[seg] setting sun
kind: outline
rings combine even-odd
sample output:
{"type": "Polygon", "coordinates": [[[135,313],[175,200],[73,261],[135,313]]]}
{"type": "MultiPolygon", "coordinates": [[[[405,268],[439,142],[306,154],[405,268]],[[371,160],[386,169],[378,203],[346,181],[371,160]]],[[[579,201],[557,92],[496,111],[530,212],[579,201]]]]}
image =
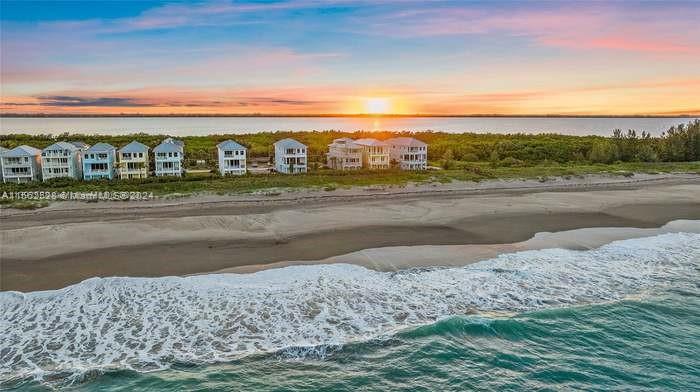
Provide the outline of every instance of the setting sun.
{"type": "Polygon", "coordinates": [[[391,109],[391,103],[389,99],[385,98],[368,98],[365,103],[365,112],[368,114],[382,114],[389,113],[391,109]]]}

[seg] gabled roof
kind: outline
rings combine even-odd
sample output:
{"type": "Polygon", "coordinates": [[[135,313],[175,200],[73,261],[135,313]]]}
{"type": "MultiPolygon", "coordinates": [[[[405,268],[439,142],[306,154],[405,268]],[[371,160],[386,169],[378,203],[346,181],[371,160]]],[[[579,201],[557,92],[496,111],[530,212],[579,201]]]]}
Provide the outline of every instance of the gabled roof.
{"type": "Polygon", "coordinates": [[[81,141],[70,141],[69,143],[82,150],[90,147],[89,145],[81,141]]]}
{"type": "Polygon", "coordinates": [[[391,145],[403,146],[412,147],[420,147],[427,146],[427,144],[417,139],[410,137],[399,137],[395,138],[391,138],[384,141],[391,145]]]}
{"type": "Polygon", "coordinates": [[[72,152],[78,151],[78,147],[68,142],[61,141],[53,144],[43,149],[46,150],[68,150],[72,152]]]}
{"type": "Polygon", "coordinates": [[[229,139],[218,144],[216,148],[223,150],[246,150],[246,147],[245,147],[238,143],[234,141],[229,139]]]}
{"type": "Polygon", "coordinates": [[[289,138],[285,138],[285,139],[278,140],[278,141],[274,143],[275,147],[288,148],[306,148],[306,145],[305,145],[294,139],[289,138]]]}
{"type": "Polygon", "coordinates": [[[41,150],[35,148],[30,146],[22,145],[10,150],[3,153],[2,154],[3,157],[14,157],[35,156],[41,154],[41,150]]]}
{"type": "Polygon", "coordinates": [[[345,137],[346,138],[342,138],[334,139],[333,142],[328,146],[341,146],[353,148],[358,148],[362,147],[358,145],[357,144],[353,139],[345,137]]]}
{"type": "Polygon", "coordinates": [[[109,152],[115,150],[115,147],[107,143],[101,142],[99,142],[87,149],[85,152],[95,153],[100,152],[109,152]]]}
{"type": "Polygon", "coordinates": [[[139,142],[134,140],[118,150],[121,153],[135,153],[144,152],[148,153],[149,147],[139,142]]]}
{"type": "Polygon", "coordinates": [[[0,146],[0,154],[4,153],[5,152],[10,151],[9,149],[4,147],[0,146]]]}
{"type": "Polygon", "coordinates": [[[389,145],[385,142],[372,138],[361,138],[363,139],[359,139],[355,140],[355,143],[365,146],[385,146],[389,145]]]}
{"type": "Polygon", "coordinates": [[[154,153],[169,152],[183,152],[183,147],[179,144],[172,142],[166,142],[164,141],[153,149],[154,153]]]}

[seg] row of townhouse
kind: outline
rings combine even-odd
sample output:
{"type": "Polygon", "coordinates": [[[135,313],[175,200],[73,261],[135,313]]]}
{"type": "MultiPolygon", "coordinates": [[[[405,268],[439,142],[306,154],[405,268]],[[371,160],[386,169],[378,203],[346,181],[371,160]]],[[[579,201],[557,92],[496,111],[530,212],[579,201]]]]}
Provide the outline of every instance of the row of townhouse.
{"type": "Polygon", "coordinates": [[[347,170],[364,168],[371,169],[388,169],[393,161],[403,170],[425,170],[427,166],[427,144],[417,139],[409,137],[397,137],[382,141],[371,138],[365,138],[354,140],[350,138],[335,139],[329,146],[329,151],[327,155],[327,163],[328,167],[339,170],[347,170]]]}
{"type": "MultiPolygon", "coordinates": [[[[28,182],[63,177],[88,180],[122,178],[147,178],[149,170],[149,147],[136,141],[132,142],[118,150],[110,144],[101,142],[91,146],[78,142],[57,142],[41,150],[29,146],[23,145],[10,150],[4,148],[0,149],[0,177],[3,182],[28,182]]],[[[181,176],[183,172],[184,144],[178,140],[168,138],[154,148],[155,176],[181,176]]]]}
{"type": "MultiPolygon", "coordinates": [[[[23,145],[10,150],[0,147],[0,177],[3,182],[25,182],[64,177],[87,180],[120,178],[124,179],[145,178],[149,176],[150,160],[149,147],[137,141],[133,141],[119,149],[107,143],[100,142],[92,146],[79,142],[57,142],[41,150],[23,145]]],[[[427,168],[427,144],[413,138],[400,137],[381,141],[369,138],[355,140],[348,138],[335,139],[329,146],[327,161],[329,167],[340,170],[365,168],[372,169],[388,169],[393,160],[404,170],[422,170],[427,168]]],[[[307,146],[292,138],[285,138],[274,143],[275,169],[278,173],[291,174],[307,172],[307,146]]],[[[179,140],[168,138],[153,149],[155,176],[183,176],[184,143],[179,140]]],[[[247,148],[231,139],[217,144],[218,164],[220,175],[241,175],[247,172],[247,148]]]]}

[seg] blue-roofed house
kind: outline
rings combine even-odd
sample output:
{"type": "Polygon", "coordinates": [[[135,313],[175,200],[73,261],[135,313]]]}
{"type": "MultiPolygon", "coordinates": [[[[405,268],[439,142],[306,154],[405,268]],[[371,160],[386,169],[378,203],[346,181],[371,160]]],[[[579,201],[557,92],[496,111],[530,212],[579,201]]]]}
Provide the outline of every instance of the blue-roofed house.
{"type": "Polygon", "coordinates": [[[290,174],[307,172],[307,146],[291,138],[285,138],[274,143],[275,153],[275,170],[280,173],[290,174]]]}
{"type": "Polygon", "coordinates": [[[46,181],[53,178],[62,178],[64,177],[76,179],[82,179],[82,154],[79,148],[73,144],[68,142],[57,142],[43,149],[41,155],[42,180],[46,181]]]}
{"type": "Polygon", "coordinates": [[[41,174],[41,168],[40,164],[41,158],[41,150],[26,145],[22,145],[13,149],[0,153],[0,163],[3,173],[3,182],[20,182],[39,181],[41,174]]]}
{"type": "Polygon", "coordinates": [[[246,164],[247,148],[236,142],[231,140],[227,140],[220,143],[217,146],[219,169],[221,176],[230,175],[242,175],[246,173],[246,164]]]}
{"type": "Polygon", "coordinates": [[[116,161],[116,151],[115,147],[107,143],[100,142],[83,151],[83,177],[85,180],[104,179],[112,179],[115,177],[116,161]]]}
{"type": "Polygon", "coordinates": [[[183,172],[182,162],[184,158],[184,142],[170,138],[167,138],[160,144],[154,148],[155,160],[155,176],[182,176],[183,172]]]}
{"type": "Polygon", "coordinates": [[[133,141],[118,150],[117,154],[118,162],[118,174],[120,179],[146,178],[148,176],[149,166],[149,147],[137,141],[133,141]]]}

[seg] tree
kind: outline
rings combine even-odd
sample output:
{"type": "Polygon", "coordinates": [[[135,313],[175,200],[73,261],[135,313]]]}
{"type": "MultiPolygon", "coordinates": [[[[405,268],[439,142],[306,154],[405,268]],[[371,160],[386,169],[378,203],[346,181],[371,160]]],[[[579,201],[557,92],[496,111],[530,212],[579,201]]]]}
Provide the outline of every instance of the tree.
{"type": "Polygon", "coordinates": [[[454,162],[453,150],[448,148],[443,155],[442,161],[442,165],[443,169],[447,170],[451,168],[452,167],[454,162]]]}
{"type": "Polygon", "coordinates": [[[617,147],[614,143],[606,140],[594,143],[589,153],[589,161],[596,163],[611,163],[618,160],[617,147]]]}
{"type": "Polygon", "coordinates": [[[490,154],[489,160],[491,167],[498,167],[500,161],[500,157],[497,151],[494,148],[490,154]]]}

